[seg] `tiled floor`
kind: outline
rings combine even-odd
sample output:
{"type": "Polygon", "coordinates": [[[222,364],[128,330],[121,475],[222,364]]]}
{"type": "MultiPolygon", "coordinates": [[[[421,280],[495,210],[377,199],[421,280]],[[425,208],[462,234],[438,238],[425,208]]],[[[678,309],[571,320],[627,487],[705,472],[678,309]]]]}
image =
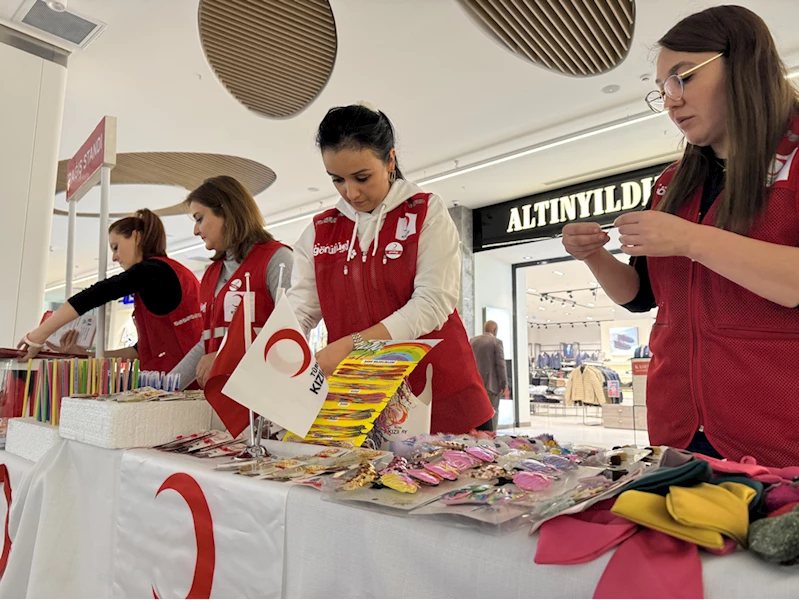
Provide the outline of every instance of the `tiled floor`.
{"type": "MultiPolygon", "coordinates": [[[[637,431],[605,428],[600,425],[593,426],[583,424],[583,416],[532,416],[530,427],[504,429],[505,432],[513,432],[524,435],[538,435],[544,433],[552,434],[560,442],[569,442],[604,447],[611,447],[621,445],[630,445],[647,446],[649,442],[646,431],[637,431]]],[[[588,417],[585,422],[599,422],[598,419],[588,417]]]]}

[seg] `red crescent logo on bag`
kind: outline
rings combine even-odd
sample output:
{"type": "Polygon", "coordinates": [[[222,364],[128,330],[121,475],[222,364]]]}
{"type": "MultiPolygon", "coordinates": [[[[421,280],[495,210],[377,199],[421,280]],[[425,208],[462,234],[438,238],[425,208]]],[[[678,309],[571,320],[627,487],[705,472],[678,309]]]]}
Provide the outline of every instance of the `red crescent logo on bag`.
{"type": "MultiPolygon", "coordinates": [[[[212,517],[205,495],[196,480],[186,473],[176,473],[167,478],[156,493],[156,498],[162,491],[170,489],[179,493],[185,500],[192,514],[197,548],[195,568],[191,587],[186,598],[209,598],[211,593],[215,568],[215,544],[212,517]]],[[[153,585],[152,591],[154,599],[160,599],[153,585]]]]}
{"type": "Polygon", "coordinates": [[[282,329],[274,333],[267,342],[264,351],[264,360],[277,370],[292,377],[296,377],[303,373],[310,365],[312,356],[305,339],[299,331],[292,329],[282,329]],[[283,340],[289,340],[295,342],[301,349],[303,353],[303,359],[300,367],[294,372],[296,363],[293,364],[286,361],[276,352],[269,354],[273,346],[283,340]]]}
{"type": "Polygon", "coordinates": [[[0,482],[2,482],[7,505],[7,513],[5,521],[4,538],[4,543],[2,553],[0,556],[0,578],[2,578],[6,568],[12,543],[9,534],[9,520],[12,501],[12,495],[11,484],[7,466],[4,464],[0,466],[0,482]]]}

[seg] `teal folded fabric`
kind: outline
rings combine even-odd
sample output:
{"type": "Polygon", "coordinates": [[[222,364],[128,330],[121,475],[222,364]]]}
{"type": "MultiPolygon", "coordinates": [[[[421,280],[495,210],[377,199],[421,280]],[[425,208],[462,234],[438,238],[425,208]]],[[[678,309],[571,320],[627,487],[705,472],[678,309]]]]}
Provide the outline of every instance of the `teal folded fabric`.
{"type": "Polygon", "coordinates": [[[703,460],[695,460],[675,467],[660,467],[654,471],[633,481],[625,487],[622,491],[636,490],[666,496],[671,486],[686,487],[691,487],[700,483],[709,483],[712,477],[712,470],[708,462],[703,460]]]}

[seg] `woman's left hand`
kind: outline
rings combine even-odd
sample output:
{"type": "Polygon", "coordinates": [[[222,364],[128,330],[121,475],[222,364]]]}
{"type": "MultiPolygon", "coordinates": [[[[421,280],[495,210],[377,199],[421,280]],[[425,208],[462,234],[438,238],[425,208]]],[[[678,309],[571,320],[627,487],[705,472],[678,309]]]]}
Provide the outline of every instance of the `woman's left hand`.
{"type": "Polygon", "coordinates": [[[26,361],[35,358],[38,354],[38,353],[44,349],[45,341],[39,342],[34,332],[30,332],[18,343],[17,348],[28,351],[22,360],[26,361]]]}
{"type": "Polygon", "coordinates": [[[701,226],[671,214],[653,210],[646,210],[623,215],[617,219],[613,225],[619,229],[623,253],[633,256],[651,256],[658,257],[689,256],[693,241],[697,235],[701,234],[701,226]]]}
{"type": "Polygon", "coordinates": [[[349,355],[353,348],[353,342],[351,336],[346,336],[328,345],[316,354],[316,359],[320,366],[326,377],[329,377],[343,360],[349,355]]]}

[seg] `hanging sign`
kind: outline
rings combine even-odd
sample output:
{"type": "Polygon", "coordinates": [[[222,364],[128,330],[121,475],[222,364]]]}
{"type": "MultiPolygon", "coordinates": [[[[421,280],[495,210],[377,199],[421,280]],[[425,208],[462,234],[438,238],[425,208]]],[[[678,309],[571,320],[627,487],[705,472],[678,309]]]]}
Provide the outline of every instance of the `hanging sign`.
{"type": "Polygon", "coordinates": [[[68,160],[66,178],[66,200],[79,201],[100,179],[100,170],[102,166],[113,167],[116,163],[116,117],[105,116],[74,156],[68,160]]]}

